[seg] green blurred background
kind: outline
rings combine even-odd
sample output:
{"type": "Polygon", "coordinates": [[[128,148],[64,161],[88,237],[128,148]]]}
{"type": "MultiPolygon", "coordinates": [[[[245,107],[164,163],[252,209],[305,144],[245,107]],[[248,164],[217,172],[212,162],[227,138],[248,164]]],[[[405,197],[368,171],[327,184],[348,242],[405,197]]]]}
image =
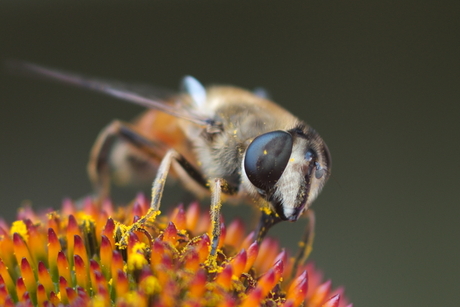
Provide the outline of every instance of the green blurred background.
{"type": "MultiPolygon", "coordinates": [[[[327,142],[333,156],[333,176],[314,206],[317,216],[317,234],[312,258],[336,286],[345,285],[347,295],[356,306],[460,306],[459,192],[460,36],[460,1],[409,1],[162,1],[127,3],[113,1],[85,2],[36,1],[0,2],[0,60],[18,59],[106,78],[153,84],[175,89],[184,74],[192,74],[204,83],[226,83],[248,88],[263,86],[269,90],[275,100],[315,127],[327,142]]],[[[63,197],[79,198],[92,192],[85,172],[89,150],[99,130],[114,118],[129,120],[140,112],[142,108],[97,94],[53,83],[10,75],[2,71],[0,85],[0,193],[1,215],[10,221],[23,200],[30,200],[34,207],[58,206],[63,197]]],[[[282,237],[283,244],[292,249],[306,222],[278,226],[271,232],[282,237]]],[[[135,189],[119,190],[118,202],[133,197],[135,189]]],[[[244,212],[244,207],[227,207],[227,212],[244,212]]]]}

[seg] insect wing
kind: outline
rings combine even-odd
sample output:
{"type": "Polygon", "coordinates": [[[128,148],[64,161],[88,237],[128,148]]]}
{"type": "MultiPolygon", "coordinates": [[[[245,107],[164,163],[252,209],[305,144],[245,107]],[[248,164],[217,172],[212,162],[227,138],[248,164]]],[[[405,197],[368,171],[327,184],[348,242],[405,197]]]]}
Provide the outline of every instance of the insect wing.
{"type": "MultiPolygon", "coordinates": [[[[180,100],[175,104],[166,103],[160,96],[165,96],[156,94],[157,90],[152,88],[144,87],[136,89],[136,86],[118,82],[113,82],[91,78],[75,74],[47,68],[34,64],[23,62],[10,62],[9,66],[12,70],[23,73],[40,77],[44,77],[61,82],[88,89],[103,93],[120,99],[152,109],[155,109],[176,117],[182,118],[202,126],[208,125],[208,118],[194,112],[193,108],[185,107],[182,105],[180,100]]],[[[205,92],[198,94],[202,97],[206,100],[205,92]]]]}

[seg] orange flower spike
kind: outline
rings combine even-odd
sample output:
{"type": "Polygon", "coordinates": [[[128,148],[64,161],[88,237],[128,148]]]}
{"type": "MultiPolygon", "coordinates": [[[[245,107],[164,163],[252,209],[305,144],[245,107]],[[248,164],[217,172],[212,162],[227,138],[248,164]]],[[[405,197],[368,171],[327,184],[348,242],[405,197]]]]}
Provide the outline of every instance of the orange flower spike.
{"type": "Polygon", "coordinates": [[[0,226],[0,259],[4,262],[7,267],[14,267],[16,260],[14,256],[14,246],[13,241],[10,236],[9,233],[2,228],[0,226]]]}
{"type": "MultiPolygon", "coordinates": [[[[4,306],[6,300],[9,296],[8,297],[8,292],[5,285],[0,282],[0,306],[4,306]]],[[[0,278],[1,280],[1,275],[0,278]]]]}
{"type": "Polygon", "coordinates": [[[32,260],[29,250],[27,246],[20,235],[18,233],[14,233],[13,236],[13,249],[16,259],[17,263],[20,264],[23,258],[26,258],[29,262],[33,263],[32,260]]]}
{"type": "Polygon", "coordinates": [[[231,265],[227,265],[217,276],[215,282],[225,290],[226,290],[230,289],[231,285],[233,272],[232,267],[231,265]]]}
{"type": "Polygon", "coordinates": [[[172,246],[176,246],[178,237],[178,233],[177,229],[174,224],[175,223],[169,222],[168,226],[166,228],[161,236],[162,240],[165,242],[169,242],[172,246]]]}
{"type": "Polygon", "coordinates": [[[103,210],[107,215],[108,216],[113,216],[114,214],[114,210],[113,205],[110,199],[105,199],[102,203],[101,208],[102,212],[103,210]]]}
{"type": "MultiPolygon", "coordinates": [[[[302,274],[297,277],[291,284],[287,292],[286,299],[288,301],[292,301],[292,305],[294,306],[298,306],[302,304],[305,300],[307,295],[308,289],[308,276],[307,271],[303,271],[302,274]]],[[[317,305],[313,305],[311,306],[315,306],[317,305]]]]}
{"type": "Polygon", "coordinates": [[[285,303],[280,306],[284,307],[294,307],[294,301],[291,299],[287,300],[284,302],[285,303]]]}
{"type": "Polygon", "coordinates": [[[276,275],[273,269],[271,269],[259,279],[257,286],[257,288],[260,288],[263,297],[266,297],[268,293],[272,290],[279,280],[276,279],[276,275]]]}
{"type": "Polygon", "coordinates": [[[325,300],[329,294],[331,289],[331,282],[332,281],[328,280],[315,289],[315,290],[312,296],[309,300],[310,303],[314,306],[320,306],[325,300]]]}
{"type": "Polygon", "coordinates": [[[108,218],[106,223],[105,226],[102,231],[102,235],[106,236],[110,241],[111,245],[111,246],[115,246],[115,241],[114,237],[115,225],[114,221],[112,218],[108,218]]]}
{"type": "Polygon", "coordinates": [[[160,296],[159,297],[159,305],[161,306],[165,306],[172,307],[176,306],[176,301],[175,301],[179,294],[179,291],[177,283],[170,280],[165,284],[161,284],[162,286],[161,291],[162,291],[160,296]]]}
{"type": "Polygon", "coordinates": [[[138,193],[135,200],[135,203],[139,204],[140,208],[141,206],[142,213],[140,216],[147,214],[147,213],[150,208],[150,202],[145,196],[143,193],[138,193]]]}
{"type": "Polygon", "coordinates": [[[51,275],[54,281],[57,282],[58,280],[58,274],[57,261],[59,252],[62,250],[61,245],[57,236],[53,228],[49,228],[48,231],[48,263],[50,270],[51,275]]]}
{"type": "Polygon", "coordinates": [[[75,235],[74,238],[74,255],[79,255],[82,259],[85,265],[87,265],[88,261],[88,256],[85,245],[82,239],[79,235],[75,235]]]}
{"type": "Polygon", "coordinates": [[[239,278],[244,271],[245,273],[245,269],[247,261],[247,254],[245,250],[243,248],[230,262],[231,267],[232,265],[233,271],[233,276],[237,278],[239,278]]]}
{"type": "Polygon", "coordinates": [[[198,270],[195,276],[192,280],[189,286],[188,296],[191,298],[197,298],[195,299],[202,297],[202,296],[206,290],[206,284],[207,280],[206,273],[203,269],[199,269],[201,270],[198,270]]]}
{"type": "Polygon", "coordinates": [[[280,259],[274,264],[273,269],[275,274],[275,278],[277,281],[281,281],[282,276],[284,271],[284,261],[280,259]]]}
{"type": "Polygon", "coordinates": [[[107,279],[110,279],[111,275],[111,271],[110,270],[112,263],[112,259],[113,255],[112,250],[112,246],[109,239],[104,235],[103,234],[101,238],[100,253],[100,261],[102,269],[102,271],[104,275],[107,279]]]}
{"type": "Polygon", "coordinates": [[[248,235],[243,241],[240,245],[240,248],[245,249],[247,250],[251,244],[255,241],[255,236],[254,231],[248,234],[248,235]]]}
{"type": "Polygon", "coordinates": [[[186,228],[191,230],[195,229],[199,220],[200,216],[200,210],[198,202],[194,202],[189,205],[189,206],[186,212],[186,228]]]}
{"type": "Polygon", "coordinates": [[[157,239],[155,239],[152,244],[151,249],[151,255],[150,262],[152,270],[155,270],[157,265],[161,263],[162,256],[166,253],[166,247],[165,247],[163,242],[157,239]]]}
{"type": "Polygon", "coordinates": [[[46,300],[47,300],[47,296],[45,287],[41,284],[39,284],[37,288],[37,305],[39,306],[43,306],[46,300]]]}
{"type": "Polygon", "coordinates": [[[51,302],[52,306],[59,306],[61,303],[61,301],[55,292],[51,292],[49,296],[49,301],[51,302]]]}
{"type": "Polygon", "coordinates": [[[227,232],[224,243],[225,245],[229,245],[235,248],[238,248],[240,243],[242,242],[244,236],[244,232],[245,228],[243,223],[241,219],[237,219],[233,221],[232,221],[228,227],[227,228],[227,232]]]}
{"type": "Polygon", "coordinates": [[[337,294],[326,301],[322,306],[323,307],[338,307],[340,302],[340,295],[337,294]]]}
{"type": "Polygon", "coordinates": [[[52,228],[56,233],[60,233],[61,226],[60,223],[60,219],[59,215],[55,212],[52,212],[48,214],[47,224],[47,228],[52,228]]]}
{"type": "Polygon", "coordinates": [[[288,289],[287,294],[287,296],[294,295],[302,282],[305,280],[309,281],[308,280],[308,276],[307,271],[303,271],[302,274],[298,275],[292,282],[288,289]]]}
{"type": "Polygon", "coordinates": [[[283,248],[282,251],[276,256],[274,262],[272,263],[276,263],[275,264],[280,261],[284,262],[282,263],[287,263],[288,259],[286,251],[283,248]]]}
{"type": "Polygon", "coordinates": [[[119,251],[115,250],[112,253],[112,257],[111,274],[112,278],[115,278],[115,280],[113,280],[113,283],[117,283],[118,282],[116,279],[118,275],[118,271],[124,272],[123,267],[124,269],[124,265],[122,255],[119,251]]]}
{"type": "Polygon", "coordinates": [[[69,304],[74,304],[78,296],[77,297],[77,292],[72,288],[70,287],[65,288],[66,294],[69,304]]]}
{"type": "Polygon", "coordinates": [[[61,250],[58,254],[57,260],[57,264],[58,270],[60,277],[64,278],[66,281],[70,282],[72,281],[71,276],[71,271],[68,260],[67,259],[65,255],[61,250]]]}
{"type": "Polygon", "coordinates": [[[16,305],[11,298],[12,297],[7,297],[5,301],[5,304],[1,306],[8,307],[15,307],[16,305]]]}
{"type": "Polygon", "coordinates": [[[12,298],[16,300],[17,299],[16,294],[16,285],[8,270],[1,258],[0,259],[0,275],[2,278],[3,282],[5,285],[9,293],[12,297],[12,298]]]}
{"type": "Polygon", "coordinates": [[[109,294],[107,282],[103,274],[99,271],[95,271],[95,275],[94,273],[96,279],[97,291],[98,295],[105,301],[105,306],[109,306],[110,304],[110,296],[109,294]]]}
{"type": "Polygon", "coordinates": [[[171,220],[173,224],[177,227],[176,228],[180,230],[188,228],[187,227],[187,222],[185,212],[182,204],[179,205],[179,206],[175,208],[171,216],[171,220]]]}
{"type": "Polygon", "coordinates": [[[34,272],[33,271],[29,263],[25,257],[21,261],[20,268],[22,279],[31,297],[34,298],[36,294],[37,287],[37,283],[34,272]]]}
{"type": "Polygon", "coordinates": [[[100,213],[100,209],[98,208],[96,208],[95,204],[91,197],[85,197],[83,201],[83,212],[87,215],[91,216],[94,220],[97,220],[100,213]]]}
{"type": "Polygon", "coordinates": [[[198,252],[199,258],[200,263],[204,263],[207,259],[209,254],[210,243],[210,239],[208,235],[207,234],[203,234],[200,238],[200,239],[196,245],[196,251],[198,252]]]}
{"type": "Polygon", "coordinates": [[[111,306],[110,296],[108,291],[106,287],[99,286],[98,289],[97,294],[98,292],[98,298],[103,302],[102,306],[111,306]]]}
{"type": "Polygon", "coordinates": [[[259,306],[262,301],[264,298],[264,296],[262,294],[262,289],[260,288],[256,288],[248,294],[249,295],[245,298],[240,306],[243,307],[250,307],[259,306]]]}
{"type": "Polygon", "coordinates": [[[29,293],[27,292],[25,292],[21,298],[20,301],[22,303],[21,306],[28,307],[32,307],[35,305],[33,304],[32,304],[29,293]]]}
{"type": "Polygon", "coordinates": [[[118,297],[123,297],[128,293],[129,289],[129,284],[127,274],[120,270],[118,270],[116,279],[116,283],[113,283],[117,298],[118,297]]]}
{"type": "Polygon", "coordinates": [[[344,294],[345,292],[345,291],[343,287],[339,287],[331,292],[326,296],[330,298],[337,296],[337,294],[340,298],[340,302],[339,306],[343,307],[344,306],[350,307],[346,298],[344,294]]]}
{"type": "MultiPolygon", "coordinates": [[[[221,231],[220,233],[218,245],[218,248],[222,248],[222,247],[224,244],[226,236],[227,230],[225,224],[222,222],[221,221],[220,230],[221,231]]],[[[222,221],[222,216],[221,219],[222,221]]]]}
{"type": "Polygon", "coordinates": [[[60,303],[65,304],[65,305],[69,303],[67,295],[68,282],[67,281],[64,277],[60,276],[59,280],[60,302],[60,303]]]}
{"type": "Polygon", "coordinates": [[[183,262],[183,268],[192,272],[196,272],[200,267],[200,261],[198,252],[194,249],[189,249],[191,250],[187,251],[183,257],[182,264],[183,262]]]}
{"type": "Polygon", "coordinates": [[[68,219],[68,224],[66,234],[67,244],[68,244],[67,248],[67,252],[69,257],[69,261],[73,261],[72,256],[74,253],[74,236],[77,235],[81,237],[82,235],[76,219],[74,215],[70,215],[68,219]]]}
{"type": "Polygon", "coordinates": [[[50,292],[55,290],[53,282],[49,273],[46,267],[43,262],[39,262],[38,265],[38,282],[42,285],[43,285],[46,291],[46,293],[50,293],[50,292]]]}
{"type": "Polygon", "coordinates": [[[255,242],[251,244],[247,250],[247,261],[245,267],[244,272],[248,272],[251,268],[256,260],[258,256],[259,251],[259,247],[257,243],[255,242]]]}
{"type": "Polygon", "coordinates": [[[254,265],[258,271],[263,272],[265,272],[269,270],[275,261],[279,247],[278,241],[270,237],[267,237],[261,242],[259,250],[259,257],[260,261],[256,261],[254,265]]]}
{"type": "MultiPolygon", "coordinates": [[[[212,221],[211,216],[211,212],[209,211],[205,211],[207,212],[202,212],[199,219],[196,227],[196,231],[199,233],[201,233],[206,232],[210,234],[212,229],[211,227],[212,221]]],[[[221,220],[221,216],[219,214],[219,221],[221,220]]]]}
{"type": "Polygon", "coordinates": [[[105,225],[108,220],[109,216],[108,215],[105,211],[101,210],[95,219],[96,222],[94,223],[95,231],[95,238],[97,239],[97,243],[100,244],[101,238],[105,225]]]}
{"type": "Polygon", "coordinates": [[[24,301],[24,295],[27,291],[27,289],[24,282],[22,277],[20,277],[17,279],[16,286],[16,290],[17,296],[19,301],[22,302],[24,301]]]}
{"type": "Polygon", "coordinates": [[[82,287],[87,291],[90,292],[90,289],[88,277],[88,270],[83,259],[78,255],[74,255],[74,265],[76,281],[76,284],[82,287]]]}
{"type": "Polygon", "coordinates": [[[77,211],[72,200],[67,198],[63,200],[62,204],[61,215],[63,216],[67,216],[74,215],[77,211]]]}
{"type": "Polygon", "coordinates": [[[237,305],[237,304],[236,300],[230,297],[228,297],[224,299],[216,306],[219,307],[236,307],[237,305]]]}
{"type": "Polygon", "coordinates": [[[107,281],[104,276],[100,270],[96,270],[98,271],[95,271],[96,282],[98,286],[104,288],[106,291],[108,286],[107,281]]]}
{"type": "Polygon", "coordinates": [[[160,269],[156,271],[160,284],[164,285],[171,281],[171,274],[174,274],[173,266],[173,262],[171,258],[167,255],[163,255],[161,261],[161,263],[159,267],[160,269]]]}
{"type": "Polygon", "coordinates": [[[141,204],[136,201],[135,200],[134,205],[132,211],[132,215],[137,218],[134,219],[138,220],[138,218],[143,216],[144,214],[143,209],[141,204]]]}
{"type": "Polygon", "coordinates": [[[91,286],[94,292],[96,290],[98,286],[96,272],[101,273],[99,265],[95,260],[91,259],[90,262],[90,271],[89,275],[90,275],[91,286]]]}
{"type": "Polygon", "coordinates": [[[140,241],[138,237],[134,232],[130,232],[128,235],[128,248],[127,246],[128,255],[129,255],[133,252],[133,248],[137,245],[136,244],[140,243],[140,241]]]}
{"type": "Polygon", "coordinates": [[[38,263],[38,261],[46,261],[47,256],[46,245],[46,237],[44,232],[39,229],[34,225],[30,223],[27,223],[27,226],[29,237],[27,241],[27,244],[30,250],[33,251],[32,255],[34,258],[34,263],[38,263]]]}

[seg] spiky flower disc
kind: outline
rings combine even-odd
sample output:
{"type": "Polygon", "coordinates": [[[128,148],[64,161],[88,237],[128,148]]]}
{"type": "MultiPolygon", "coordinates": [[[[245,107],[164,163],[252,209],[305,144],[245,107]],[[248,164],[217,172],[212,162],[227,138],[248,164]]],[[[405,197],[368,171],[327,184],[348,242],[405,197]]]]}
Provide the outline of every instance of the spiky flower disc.
{"type": "Polygon", "coordinates": [[[267,237],[259,246],[253,242],[253,234],[246,235],[243,223],[237,220],[222,228],[216,265],[208,262],[210,243],[209,234],[210,223],[209,214],[203,214],[196,203],[190,205],[186,210],[180,205],[169,215],[160,215],[150,222],[142,225],[134,224],[149,211],[149,204],[141,194],[128,206],[115,209],[109,201],[99,205],[88,197],[79,207],[69,200],[64,201],[61,211],[38,214],[28,208],[23,208],[19,214],[19,219],[10,225],[0,222],[0,306],[118,306],[122,307],[173,306],[337,306],[346,306],[341,289],[332,291],[330,281],[322,283],[322,277],[310,263],[294,270],[289,254],[279,248],[277,241],[267,237]]]}

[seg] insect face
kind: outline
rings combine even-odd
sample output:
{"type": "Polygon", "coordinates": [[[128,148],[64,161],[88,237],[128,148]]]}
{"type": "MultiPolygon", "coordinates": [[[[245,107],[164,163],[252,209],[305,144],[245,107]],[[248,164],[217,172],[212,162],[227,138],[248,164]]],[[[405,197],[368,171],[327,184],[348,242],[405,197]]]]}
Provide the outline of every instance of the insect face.
{"type": "Polygon", "coordinates": [[[329,152],[323,141],[315,131],[304,126],[300,126],[288,131],[274,131],[263,134],[255,138],[247,148],[243,165],[244,173],[259,195],[269,202],[270,206],[282,220],[296,221],[303,212],[316,198],[329,176],[330,162],[329,152]]]}

